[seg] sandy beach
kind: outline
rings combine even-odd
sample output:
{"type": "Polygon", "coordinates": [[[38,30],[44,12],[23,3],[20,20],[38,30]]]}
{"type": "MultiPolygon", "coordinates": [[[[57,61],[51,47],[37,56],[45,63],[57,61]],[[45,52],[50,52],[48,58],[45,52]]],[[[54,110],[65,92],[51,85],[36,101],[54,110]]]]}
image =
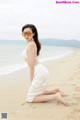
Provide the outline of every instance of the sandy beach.
{"type": "Polygon", "coordinates": [[[29,73],[27,69],[25,68],[22,69],[18,71],[5,75],[0,76],[0,112],[7,112],[8,114],[8,119],[11,120],[51,120],[80,120],[80,49],[75,49],[75,52],[64,57],[59,60],[54,61],[50,61],[43,63],[48,69],[49,71],[48,86],[50,89],[53,88],[59,88],[66,94],[65,98],[72,104],[69,106],[64,106],[63,104],[59,103],[56,102],[58,101],[54,101],[42,103],[27,103],[23,105],[21,104],[24,102],[25,102],[26,97],[29,86],[29,73]]]}

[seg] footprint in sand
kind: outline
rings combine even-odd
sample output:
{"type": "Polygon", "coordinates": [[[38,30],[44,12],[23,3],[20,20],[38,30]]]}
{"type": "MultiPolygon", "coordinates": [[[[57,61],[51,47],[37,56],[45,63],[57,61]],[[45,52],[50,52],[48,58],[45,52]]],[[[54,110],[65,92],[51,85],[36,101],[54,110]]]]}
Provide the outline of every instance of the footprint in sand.
{"type": "Polygon", "coordinates": [[[69,80],[74,80],[74,77],[70,77],[69,80]]]}
{"type": "Polygon", "coordinates": [[[69,115],[68,118],[68,120],[76,120],[76,119],[73,115],[69,115]]]}
{"type": "Polygon", "coordinates": [[[15,113],[10,113],[11,115],[15,115],[15,113]]]}
{"type": "Polygon", "coordinates": [[[80,101],[80,94],[78,95],[77,93],[73,95],[72,98],[74,102],[72,103],[76,103],[74,104],[79,105],[80,101]]]}
{"type": "Polygon", "coordinates": [[[76,87],[75,90],[80,92],[80,87],[76,87]]]}
{"type": "MultiPolygon", "coordinates": [[[[37,106],[33,106],[31,103],[30,105],[34,110],[36,107],[37,106]]],[[[27,104],[27,102],[23,102],[21,105],[23,106],[27,104]]]]}
{"type": "Polygon", "coordinates": [[[27,102],[24,102],[21,104],[22,106],[27,104],[27,102]]]}
{"type": "Polygon", "coordinates": [[[70,85],[76,87],[76,84],[73,83],[70,85]]]}
{"type": "Polygon", "coordinates": [[[77,108],[73,108],[73,110],[68,117],[68,120],[80,120],[80,110],[77,108]]]}

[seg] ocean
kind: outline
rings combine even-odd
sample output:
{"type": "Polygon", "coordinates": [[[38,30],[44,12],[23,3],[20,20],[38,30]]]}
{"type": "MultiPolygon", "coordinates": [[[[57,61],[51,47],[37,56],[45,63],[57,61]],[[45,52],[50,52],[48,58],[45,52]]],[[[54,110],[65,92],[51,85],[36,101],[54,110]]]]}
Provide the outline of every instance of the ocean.
{"type": "MultiPolygon", "coordinates": [[[[4,41],[4,40],[2,41],[1,39],[0,44],[0,75],[8,74],[10,73],[21,69],[27,67],[27,64],[22,56],[21,57],[22,52],[25,48],[27,43],[23,42],[19,41],[21,40],[17,41],[13,40],[14,41],[8,40],[4,41]]],[[[46,45],[42,45],[41,48],[39,59],[40,62],[44,62],[46,61],[59,59],[66,55],[70,54],[75,51],[73,50],[75,49],[68,47],[62,47],[54,46],[46,45]]]]}

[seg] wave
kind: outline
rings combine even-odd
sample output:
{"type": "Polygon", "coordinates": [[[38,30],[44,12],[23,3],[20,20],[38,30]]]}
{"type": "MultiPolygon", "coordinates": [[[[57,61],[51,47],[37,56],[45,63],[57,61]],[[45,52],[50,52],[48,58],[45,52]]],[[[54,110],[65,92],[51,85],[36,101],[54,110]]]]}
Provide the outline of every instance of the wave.
{"type": "MultiPolygon", "coordinates": [[[[17,71],[23,68],[27,68],[29,66],[25,63],[21,63],[23,64],[17,64],[9,65],[5,65],[0,68],[0,76],[3,75],[11,73],[15,71],[17,71]]],[[[68,52],[64,54],[51,57],[47,57],[41,58],[39,59],[40,63],[53,60],[56,60],[61,58],[74,52],[75,51],[68,51],[68,52]]]]}

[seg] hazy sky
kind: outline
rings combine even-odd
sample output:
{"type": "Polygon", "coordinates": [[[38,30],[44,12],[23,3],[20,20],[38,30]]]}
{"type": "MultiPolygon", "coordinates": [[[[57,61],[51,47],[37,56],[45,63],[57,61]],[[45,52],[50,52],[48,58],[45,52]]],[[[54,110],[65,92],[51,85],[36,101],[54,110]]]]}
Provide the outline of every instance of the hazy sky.
{"type": "Polygon", "coordinates": [[[48,38],[65,39],[75,39],[80,40],[80,4],[56,4],[56,1],[54,0],[0,0],[0,39],[19,40],[20,40],[24,39],[21,34],[21,29],[23,25],[28,24],[28,23],[33,24],[37,27],[39,38],[48,38]]]}

